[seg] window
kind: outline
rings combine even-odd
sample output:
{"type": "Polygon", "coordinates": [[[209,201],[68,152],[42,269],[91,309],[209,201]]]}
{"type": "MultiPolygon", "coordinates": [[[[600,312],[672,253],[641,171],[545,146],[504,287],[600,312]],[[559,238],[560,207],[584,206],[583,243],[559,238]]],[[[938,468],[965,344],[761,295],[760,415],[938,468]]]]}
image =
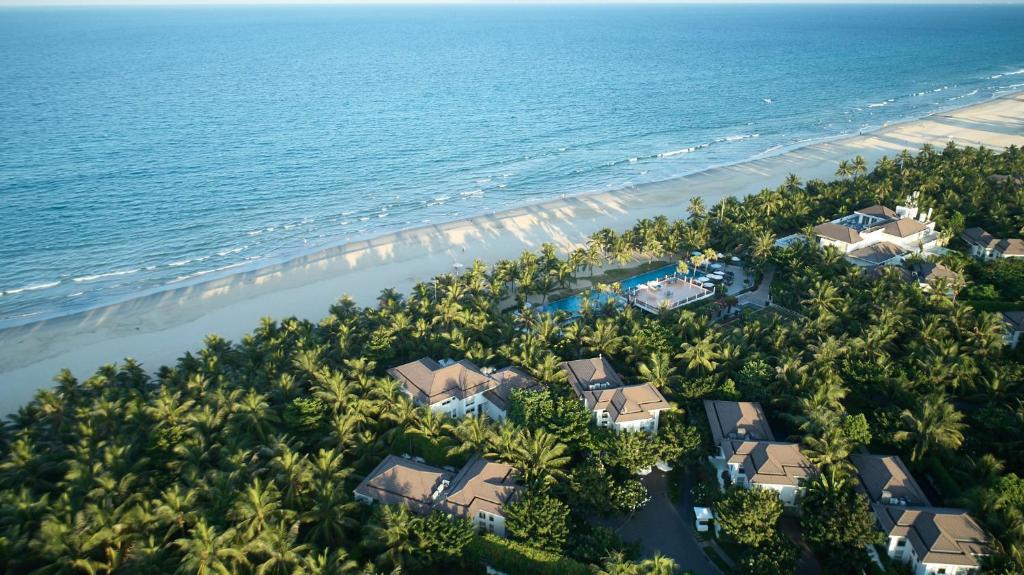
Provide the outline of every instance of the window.
{"type": "Polygon", "coordinates": [[[479,511],[479,516],[481,519],[485,518],[485,512],[481,511],[480,513],[479,511]]]}
{"type": "Polygon", "coordinates": [[[905,546],[906,542],[906,540],[901,538],[902,539],[898,539],[896,545],[897,547],[901,547],[905,546]]]}
{"type": "Polygon", "coordinates": [[[494,517],[492,516],[488,518],[490,522],[494,523],[494,517]]]}

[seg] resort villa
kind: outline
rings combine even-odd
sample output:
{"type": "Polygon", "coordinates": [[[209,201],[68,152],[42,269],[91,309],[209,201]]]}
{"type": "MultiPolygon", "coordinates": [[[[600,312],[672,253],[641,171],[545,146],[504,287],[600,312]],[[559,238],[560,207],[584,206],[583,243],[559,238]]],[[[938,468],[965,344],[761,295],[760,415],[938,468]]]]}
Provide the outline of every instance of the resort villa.
{"type": "Polygon", "coordinates": [[[724,489],[732,483],[746,488],[756,487],[775,490],[785,505],[795,505],[797,496],[804,491],[803,483],[815,473],[815,469],[801,452],[798,444],[775,441],[761,407],[759,403],[706,400],[704,404],[717,453],[709,458],[716,471],[720,486],[724,489]]]}
{"type": "Polygon", "coordinates": [[[456,474],[416,461],[393,455],[389,455],[369,473],[354,490],[355,499],[365,504],[404,505],[416,514],[427,514],[434,510],[440,510],[454,517],[470,519],[479,532],[488,532],[505,537],[505,519],[502,508],[515,498],[518,490],[514,479],[515,471],[511,466],[478,457],[473,458],[456,474]]]}
{"type": "MultiPolygon", "coordinates": [[[[860,483],[858,489],[868,496],[879,526],[887,537],[885,548],[890,558],[910,565],[915,575],[965,575],[978,573],[979,557],[988,553],[988,537],[966,510],[932,507],[926,496],[899,457],[862,454],[855,454],[849,457],[856,468],[860,483]]],[[[868,552],[877,560],[873,546],[868,552]]]]}
{"type": "Polygon", "coordinates": [[[597,425],[611,428],[616,431],[642,431],[657,434],[660,412],[672,407],[657,388],[649,383],[627,386],[605,358],[600,357],[565,362],[560,365],[567,375],[569,382],[577,396],[594,415],[597,425]]]}
{"type": "Polygon", "coordinates": [[[481,369],[468,360],[453,361],[445,360],[439,363],[429,358],[424,358],[389,369],[388,374],[401,383],[401,389],[411,397],[417,405],[428,405],[432,411],[439,412],[454,418],[484,414],[498,421],[505,417],[509,395],[513,389],[538,389],[542,386],[538,382],[517,368],[508,367],[498,370],[481,369]]]}
{"type": "Polygon", "coordinates": [[[960,277],[958,273],[939,263],[927,261],[916,261],[910,265],[909,271],[911,280],[916,282],[924,292],[929,292],[938,283],[942,281],[946,282],[947,290],[953,290],[956,283],[960,282],[960,277]]]}
{"type": "Polygon", "coordinates": [[[1006,328],[1006,333],[1004,337],[1006,344],[1012,348],[1016,348],[1021,338],[1021,334],[1024,329],[1024,311],[1016,310],[1018,311],[1007,311],[1002,313],[1002,317],[1006,328]]]}
{"type": "Polygon", "coordinates": [[[907,254],[927,252],[938,245],[941,236],[935,231],[935,223],[930,220],[930,214],[920,214],[914,205],[916,197],[910,197],[908,202],[911,206],[897,206],[896,211],[882,205],[876,205],[856,210],[851,214],[814,226],[814,233],[819,245],[836,247],[853,264],[865,267],[900,264],[907,254]]]}
{"type": "Polygon", "coordinates": [[[1001,239],[993,236],[980,227],[966,228],[959,236],[968,246],[972,256],[986,260],[998,258],[1024,257],[1024,240],[1018,239],[1001,239]]]}

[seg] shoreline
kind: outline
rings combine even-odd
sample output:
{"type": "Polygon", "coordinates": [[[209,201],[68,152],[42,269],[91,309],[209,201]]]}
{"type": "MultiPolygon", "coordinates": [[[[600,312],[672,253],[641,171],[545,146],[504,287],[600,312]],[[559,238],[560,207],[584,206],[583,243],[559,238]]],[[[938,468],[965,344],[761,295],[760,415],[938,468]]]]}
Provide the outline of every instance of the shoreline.
{"type": "Polygon", "coordinates": [[[539,202],[444,223],[416,227],[339,245],[272,265],[162,291],[89,310],[0,329],[0,412],[7,414],[28,401],[37,389],[47,386],[63,366],[84,381],[98,366],[134,356],[149,372],[199,348],[208,332],[234,341],[257,326],[260,318],[295,316],[316,321],[327,315],[329,306],[345,293],[361,305],[372,304],[380,290],[391,287],[407,293],[414,283],[451,270],[454,263],[470,264],[477,258],[489,263],[538,248],[543,241],[553,243],[561,252],[570,249],[599,229],[608,227],[621,231],[639,219],[664,214],[671,218],[684,216],[690,197],[701,196],[709,207],[728,195],[740,197],[779,185],[789,172],[804,180],[832,178],[838,161],[861,154],[870,165],[883,155],[893,156],[904,149],[915,150],[927,142],[941,149],[948,141],[1000,150],[1012,144],[1024,147],[1024,94],[1018,92],[964,107],[940,110],[922,118],[896,122],[877,130],[820,141],[731,164],[715,166],[668,180],[611,191],[599,191],[539,202]]]}

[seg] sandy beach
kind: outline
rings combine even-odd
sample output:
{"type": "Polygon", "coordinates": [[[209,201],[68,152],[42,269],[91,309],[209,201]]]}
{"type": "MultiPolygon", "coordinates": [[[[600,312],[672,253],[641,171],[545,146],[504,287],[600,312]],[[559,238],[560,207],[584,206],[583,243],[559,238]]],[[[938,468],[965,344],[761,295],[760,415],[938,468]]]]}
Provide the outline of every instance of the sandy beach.
{"type": "Polygon", "coordinates": [[[966,108],[892,126],[871,133],[804,147],[778,155],[708,170],[679,179],[618,191],[577,196],[437,225],[421,227],[348,244],[271,267],[156,294],[62,318],[0,330],[0,413],[9,413],[29,400],[37,389],[50,385],[53,376],[65,366],[83,381],[100,365],[134,357],[151,371],[200,346],[205,335],[215,333],[234,341],[256,326],[261,316],[320,319],[335,299],[347,293],[360,304],[371,305],[380,291],[389,286],[407,292],[414,283],[451,270],[454,263],[470,264],[476,257],[490,263],[549,242],[566,251],[603,226],[622,230],[637,220],[663,214],[671,218],[683,217],[691,196],[702,196],[708,206],[729,195],[742,196],[779,185],[789,172],[803,179],[831,178],[839,161],[861,153],[871,166],[880,157],[929,144],[942,148],[948,141],[1000,150],[1011,145],[1024,146],[1024,95],[1017,94],[966,108]]]}

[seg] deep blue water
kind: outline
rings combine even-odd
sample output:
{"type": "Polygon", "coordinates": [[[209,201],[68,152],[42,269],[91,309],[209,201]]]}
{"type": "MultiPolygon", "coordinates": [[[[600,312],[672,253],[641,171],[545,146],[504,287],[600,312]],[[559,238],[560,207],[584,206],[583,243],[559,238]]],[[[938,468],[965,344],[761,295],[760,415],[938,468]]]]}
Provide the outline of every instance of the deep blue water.
{"type": "Polygon", "coordinates": [[[978,101],[1024,87],[1024,6],[695,6],[623,7],[264,7],[0,9],[0,325],[28,321],[287,258],[350,239],[569,194],[663,180],[700,169],[978,101]]]}

